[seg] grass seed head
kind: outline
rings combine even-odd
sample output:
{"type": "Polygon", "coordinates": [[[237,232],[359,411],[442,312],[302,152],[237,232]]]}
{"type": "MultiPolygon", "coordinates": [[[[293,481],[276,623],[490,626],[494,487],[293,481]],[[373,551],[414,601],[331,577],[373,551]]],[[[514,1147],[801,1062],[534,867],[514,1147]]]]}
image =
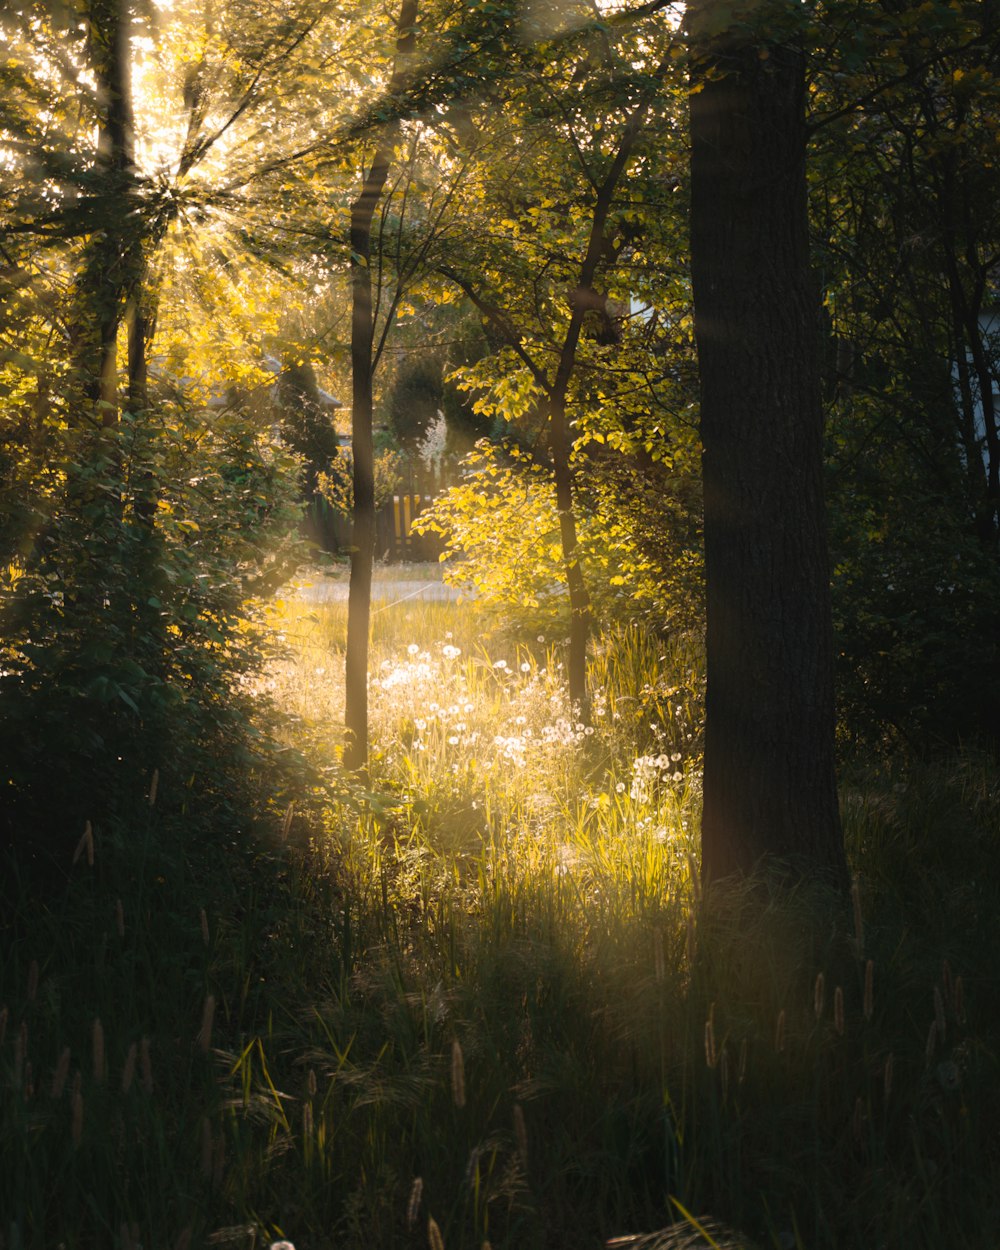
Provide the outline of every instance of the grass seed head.
{"type": "Polygon", "coordinates": [[[407,1207],[407,1227],[410,1231],[415,1227],[419,1214],[423,1188],[423,1182],[422,1177],[415,1177],[412,1184],[407,1207]]]}
{"type": "Polygon", "coordinates": [[[159,769],[154,769],[151,779],[148,795],[148,804],[151,809],[155,805],[157,796],[159,778],[159,769]]]}
{"type": "Polygon", "coordinates": [[[824,974],[821,970],[817,975],[814,986],[814,1015],[817,1020],[821,1019],[824,1010],[825,1002],[825,979],[824,974]]]}
{"type": "Polygon", "coordinates": [[[464,1064],[464,1057],[460,1042],[457,1038],[452,1041],[451,1070],[451,1084],[453,1101],[455,1106],[460,1109],[465,1107],[466,1103],[464,1064]]]}
{"type": "Polygon", "coordinates": [[[207,914],[205,908],[200,908],[199,917],[201,933],[203,943],[206,948],[210,945],[210,934],[207,914]]]}
{"type": "Polygon", "coordinates": [[[431,1250],[444,1250],[444,1243],[440,1228],[432,1216],[428,1216],[428,1243],[431,1250]]]}
{"type": "Polygon", "coordinates": [[[116,928],[120,939],[123,939],[125,935],[125,929],[124,912],[122,900],[120,898],[116,900],[115,910],[116,922],[116,928]]]}

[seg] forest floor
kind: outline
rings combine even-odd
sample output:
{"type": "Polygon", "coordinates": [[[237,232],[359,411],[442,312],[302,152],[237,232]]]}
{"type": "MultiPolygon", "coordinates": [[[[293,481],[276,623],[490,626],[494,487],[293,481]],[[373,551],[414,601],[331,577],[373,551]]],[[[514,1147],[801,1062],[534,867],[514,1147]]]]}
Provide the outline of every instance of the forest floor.
{"type": "Polygon", "coordinates": [[[372,760],[365,787],[340,771],[346,605],[288,597],[272,610],[286,650],[261,681],[261,726],[280,735],[277,772],[240,766],[248,793],[265,788],[253,828],[227,829],[224,809],[203,817],[180,777],[82,839],[56,896],[40,900],[26,871],[2,881],[12,938],[0,969],[0,1244],[6,1250],[255,1248],[285,1237],[299,1250],[595,1250],[630,1233],[650,1236],[619,1247],[799,1250],[995,1250],[1000,1243],[1000,1003],[995,992],[996,917],[1000,912],[1000,772],[994,758],[972,749],[915,767],[872,759],[852,769],[843,789],[846,842],[858,883],[854,910],[814,889],[765,881],[702,897],[697,866],[703,673],[700,643],[621,630],[596,639],[591,665],[592,723],[580,722],[565,698],[561,649],[540,633],[519,642],[496,630],[478,605],[406,599],[373,616],[370,697],[372,760]]]}

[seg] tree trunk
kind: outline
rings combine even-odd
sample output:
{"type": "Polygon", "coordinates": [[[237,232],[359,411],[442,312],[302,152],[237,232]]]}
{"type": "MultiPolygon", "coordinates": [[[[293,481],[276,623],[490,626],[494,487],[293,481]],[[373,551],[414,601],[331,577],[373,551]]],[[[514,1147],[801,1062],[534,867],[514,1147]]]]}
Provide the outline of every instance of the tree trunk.
{"type": "MultiPolygon", "coordinates": [[[[549,402],[549,433],[563,561],[567,582],[570,613],[570,629],[568,659],[568,689],[571,702],[585,721],[590,719],[586,680],[586,654],[591,625],[590,605],[579,556],[570,456],[571,443],[566,412],[566,395],[557,390],[549,402]]],[[[575,360],[575,343],[571,354],[575,360]]]]}
{"type": "Polygon", "coordinates": [[[107,225],[92,238],[78,286],[78,305],[71,333],[74,368],[85,417],[92,418],[92,408],[99,406],[98,424],[109,428],[117,423],[117,342],[128,296],[139,280],[142,266],[141,232],[129,211],[134,181],[134,123],[131,93],[130,54],[131,14],[128,0],[91,0],[87,9],[89,57],[97,83],[101,114],[97,140],[97,161],[101,174],[102,213],[107,225]]]}
{"type": "Polygon", "coordinates": [[[352,329],[351,334],[353,491],[353,531],[349,589],[347,639],[345,661],[345,766],[353,771],[366,768],[368,755],[368,708],[367,685],[370,602],[375,536],[372,345],[374,332],[370,262],[371,221],[389,166],[377,158],[361,196],[352,209],[351,244],[352,329]]]}
{"type": "Polygon", "coordinates": [[[702,847],[705,879],[751,872],[761,861],[776,857],[803,875],[824,875],[844,884],[846,871],[835,780],[832,627],[822,482],[822,427],[818,298],[811,282],[805,180],[804,74],[801,55],[792,48],[762,43],[746,30],[704,34],[715,6],[706,0],[688,10],[695,41],[691,96],[692,274],[701,387],[707,601],[707,710],[702,847]]]}
{"type": "Polygon", "coordinates": [[[597,274],[605,252],[607,223],[613,201],[639,138],[649,105],[648,96],[641,99],[628,116],[618,148],[604,179],[597,187],[586,252],[581,263],[578,286],[571,297],[571,317],[561,349],[556,373],[547,398],[549,434],[564,566],[566,573],[571,618],[568,663],[569,695],[585,720],[590,718],[586,686],[586,653],[591,624],[590,605],[579,557],[570,456],[572,444],[567,413],[567,399],[587,309],[601,307],[602,299],[595,290],[597,274]]]}
{"type": "MultiPolygon", "coordinates": [[[[376,524],[374,476],[373,425],[373,369],[374,315],[370,261],[373,219],[389,173],[395,126],[378,147],[357,201],[352,206],[350,235],[352,310],[351,347],[352,387],[353,507],[353,543],[349,588],[347,641],[345,659],[345,768],[362,773],[368,766],[368,650],[371,588],[376,524]]],[[[404,59],[414,46],[417,0],[403,0],[397,25],[396,60],[389,93],[401,89],[404,59]]]]}

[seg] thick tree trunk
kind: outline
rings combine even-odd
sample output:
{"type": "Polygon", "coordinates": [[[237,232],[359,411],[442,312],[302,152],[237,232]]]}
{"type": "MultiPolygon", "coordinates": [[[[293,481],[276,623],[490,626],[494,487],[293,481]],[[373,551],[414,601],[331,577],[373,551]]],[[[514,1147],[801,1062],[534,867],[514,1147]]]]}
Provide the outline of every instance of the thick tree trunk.
{"type": "Polygon", "coordinates": [[[823,497],[818,298],[810,278],[805,179],[804,77],[801,56],[791,48],[764,44],[735,31],[698,40],[699,24],[714,5],[692,6],[695,47],[691,104],[692,270],[701,388],[707,599],[707,713],[702,841],[704,876],[711,880],[750,870],[771,857],[787,862],[798,872],[847,879],[835,781],[832,629],[823,497]]]}

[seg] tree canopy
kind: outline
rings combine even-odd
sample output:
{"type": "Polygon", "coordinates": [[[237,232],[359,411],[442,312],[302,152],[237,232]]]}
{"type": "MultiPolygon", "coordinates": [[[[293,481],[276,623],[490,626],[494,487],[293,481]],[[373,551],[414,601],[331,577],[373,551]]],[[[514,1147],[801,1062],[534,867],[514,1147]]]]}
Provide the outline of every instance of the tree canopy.
{"type": "MultiPolygon", "coordinates": [[[[265,361],[318,371],[342,398],[353,392],[354,506],[370,513],[374,446],[363,432],[389,412],[404,350],[426,350],[454,445],[472,428],[487,440],[424,521],[462,553],[481,595],[534,622],[549,614],[568,636],[571,696],[585,709],[587,637],[604,619],[642,619],[664,633],[701,627],[702,574],[701,450],[705,453],[709,671],[720,652],[712,623],[735,611],[724,689],[709,679],[709,759],[714,731],[729,742],[739,721],[755,744],[733,785],[757,775],[777,803],[758,835],[737,834],[721,868],[747,867],[768,851],[793,855],[801,817],[788,807],[778,757],[808,793],[821,791],[835,831],[831,659],[837,659],[842,740],[996,731],[1000,439],[997,402],[999,222],[993,175],[998,29],[990,5],[729,3],[405,5],[398,13],[315,0],[263,9],[242,0],[82,0],[8,5],[3,17],[0,103],[3,683],[24,711],[52,699],[52,724],[64,700],[110,707],[130,737],[137,724],[155,740],[172,721],[165,708],[216,709],[198,724],[218,724],[220,690],[249,658],[242,624],[248,603],[299,559],[290,530],[301,485],[295,439],[276,437],[265,361]],[[743,170],[729,187],[700,179],[711,139],[741,107],[735,87],[774,93],[767,112],[738,141],[743,170]],[[757,712],[767,706],[798,743],[823,741],[822,783],[762,729],[757,712]],[[754,595],[734,601],[724,562],[735,558],[732,515],[749,524],[741,573],[754,595]],[[974,643],[974,661],[958,665],[940,640],[962,630],[974,643]],[[755,595],[762,609],[756,641],[744,630],[755,595]],[[762,141],[790,116],[789,147],[762,141]],[[795,729],[797,715],[822,704],[814,730],[795,729]],[[808,477],[810,519],[794,508],[808,477]],[[761,196],[795,174],[769,209],[761,196]],[[800,664],[801,690],[789,693],[789,672],[800,664]],[[786,326],[765,310],[797,310],[786,326]]],[[[331,429],[318,432],[308,473],[311,491],[337,451],[331,429]]],[[[81,752],[105,746],[105,711],[89,715],[81,752]]]]}

